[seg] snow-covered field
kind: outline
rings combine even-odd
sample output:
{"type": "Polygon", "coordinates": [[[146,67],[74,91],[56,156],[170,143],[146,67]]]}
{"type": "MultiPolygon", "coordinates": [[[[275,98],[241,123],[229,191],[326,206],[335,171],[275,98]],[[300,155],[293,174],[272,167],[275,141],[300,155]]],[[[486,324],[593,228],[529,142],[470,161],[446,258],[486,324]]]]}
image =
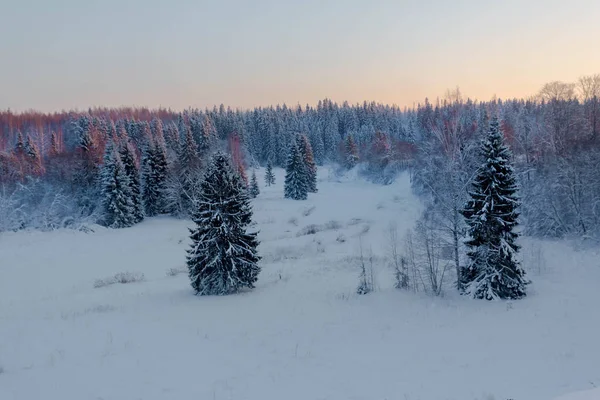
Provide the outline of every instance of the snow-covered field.
{"type": "MultiPolygon", "coordinates": [[[[85,400],[89,399],[264,400],[384,400],[549,400],[567,393],[600,387],[600,259],[596,250],[574,251],[566,243],[523,240],[524,252],[541,245],[547,263],[529,274],[534,281],[528,298],[510,303],[468,300],[448,289],[443,299],[393,289],[392,272],[384,261],[387,227],[395,220],[402,232],[411,228],[420,210],[419,201],[411,194],[408,176],[401,176],[393,186],[377,186],[354,178],[337,182],[331,173],[322,173],[319,193],[302,202],[282,199],[283,171],[278,171],[276,186],[263,189],[253,205],[261,239],[262,270],[256,290],[228,297],[194,297],[185,272],[172,277],[168,270],[183,270],[190,222],[157,217],[125,230],[109,230],[97,226],[92,234],[72,231],[7,233],[0,236],[0,400],[85,400]],[[357,296],[359,236],[366,255],[373,251],[378,291],[365,296],[357,296]],[[145,281],[99,287],[94,284],[121,272],[144,273],[145,281]],[[323,231],[303,235],[311,223],[323,231]]],[[[565,399],[600,399],[598,391],[571,397],[565,399]]]]}

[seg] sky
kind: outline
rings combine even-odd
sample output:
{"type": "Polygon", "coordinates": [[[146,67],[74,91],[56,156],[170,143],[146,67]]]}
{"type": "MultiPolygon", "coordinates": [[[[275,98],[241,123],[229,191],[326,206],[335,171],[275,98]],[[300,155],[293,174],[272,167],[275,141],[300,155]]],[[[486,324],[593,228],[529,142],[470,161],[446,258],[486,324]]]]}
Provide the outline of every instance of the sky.
{"type": "Polygon", "coordinates": [[[179,109],[211,107],[222,103],[237,108],[282,104],[314,104],[323,98],[354,103],[365,100],[406,106],[445,95],[446,89],[460,87],[462,95],[481,100],[532,96],[546,81],[575,81],[579,76],[600,73],[600,0],[389,0],[250,0],[0,0],[0,109],[55,111],[66,109],[85,109],[91,106],[140,106],[179,109]]]}

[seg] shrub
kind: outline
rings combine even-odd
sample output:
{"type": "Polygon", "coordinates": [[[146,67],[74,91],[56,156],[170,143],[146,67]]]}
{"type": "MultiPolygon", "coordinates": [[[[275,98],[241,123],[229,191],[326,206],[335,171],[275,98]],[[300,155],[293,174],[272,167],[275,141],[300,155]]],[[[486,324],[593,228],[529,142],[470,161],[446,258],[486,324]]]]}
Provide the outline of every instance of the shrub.
{"type": "Polygon", "coordinates": [[[145,280],[145,277],[143,273],[133,272],[122,272],[114,275],[114,276],[102,279],[97,279],[94,283],[94,288],[99,288],[111,285],[117,283],[124,284],[136,282],[140,282],[145,280]]]}

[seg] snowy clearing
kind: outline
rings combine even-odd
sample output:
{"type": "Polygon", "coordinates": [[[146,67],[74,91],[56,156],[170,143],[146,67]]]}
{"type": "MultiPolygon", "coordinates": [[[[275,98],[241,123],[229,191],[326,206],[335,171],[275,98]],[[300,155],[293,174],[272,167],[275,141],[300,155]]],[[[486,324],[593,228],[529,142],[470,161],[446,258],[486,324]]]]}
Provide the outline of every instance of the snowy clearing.
{"type": "MultiPolygon", "coordinates": [[[[422,207],[411,193],[408,174],[388,186],[373,185],[351,176],[339,182],[330,171],[322,170],[318,192],[305,201],[283,200],[283,171],[276,169],[277,183],[267,189],[262,182],[264,170],[257,171],[262,191],[254,203],[263,267],[255,290],[227,297],[195,297],[184,265],[190,222],[156,217],[128,229],[111,230],[96,226],[93,233],[71,231],[6,233],[0,236],[0,400],[168,399],[327,400],[353,399],[460,400],[547,400],[600,385],[600,290],[600,264],[597,250],[575,251],[563,242],[541,242],[523,238],[524,254],[534,254],[541,247],[546,261],[542,268],[525,265],[534,281],[526,299],[513,302],[475,301],[460,297],[449,287],[442,298],[394,290],[392,272],[385,260],[387,227],[395,220],[402,233],[411,228],[422,207]],[[377,291],[361,297],[355,294],[358,281],[359,236],[366,254],[373,252],[377,291]]],[[[598,390],[564,397],[559,400],[600,399],[598,390]]]]}

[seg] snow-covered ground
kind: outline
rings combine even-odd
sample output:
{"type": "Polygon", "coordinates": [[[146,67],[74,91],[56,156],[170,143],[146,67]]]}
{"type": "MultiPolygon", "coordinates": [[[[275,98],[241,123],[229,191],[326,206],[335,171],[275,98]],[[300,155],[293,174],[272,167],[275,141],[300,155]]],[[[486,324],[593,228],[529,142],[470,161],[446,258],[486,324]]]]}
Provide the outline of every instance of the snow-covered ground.
{"type": "MultiPolygon", "coordinates": [[[[411,193],[408,176],[401,176],[393,186],[379,186],[356,179],[336,180],[331,173],[321,173],[320,192],[303,202],[282,199],[283,171],[278,171],[276,186],[264,189],[255,203],[255,217],[260,233],[263,270],[255,290],[228,297],[194,297],[186,273],[170,277],[168,269],[183,269],[190,222],[155,217],[127,230],[108,230],[97,226],[92,234],[72,231],[4,233],[0,238],[0,400],[174,399],[181,400],[313,400],[384,400],[544,400],[600,385],[600,263],[597,250],[573,251],[566,243],[523,240],[525,253],[541,245],[546,261],[544,268],[530,272],[534,282],[528,298],[510,303],[468,300],[448,290],[442,299],[392,289],[392,272],[384,261],[387,227],[395,220],[402,233],[412,226],[421,208],[411,193]],[[366,255],[373,251],[378,291],[365,296],[357,296],[359,236],[366,255]],[[145,274],[144,282],[95,287],[95,282],[125,271],[145,274]],[[325,230],[305,236],[305,228],[313,223],[325,230]]],[[[567,397],[563,399],[600,399],[597,390],[586,397],[567,397]]]]}

